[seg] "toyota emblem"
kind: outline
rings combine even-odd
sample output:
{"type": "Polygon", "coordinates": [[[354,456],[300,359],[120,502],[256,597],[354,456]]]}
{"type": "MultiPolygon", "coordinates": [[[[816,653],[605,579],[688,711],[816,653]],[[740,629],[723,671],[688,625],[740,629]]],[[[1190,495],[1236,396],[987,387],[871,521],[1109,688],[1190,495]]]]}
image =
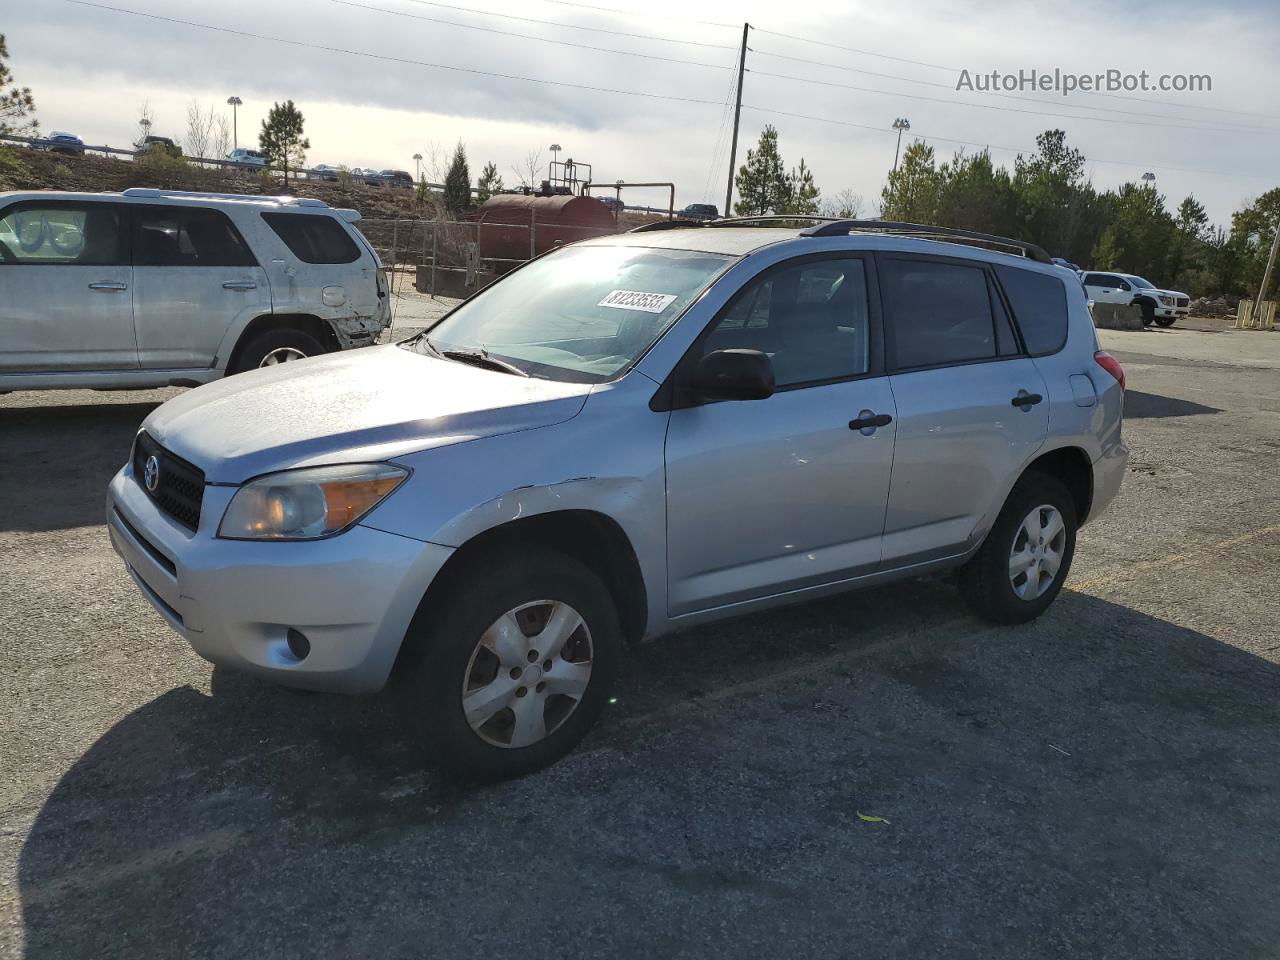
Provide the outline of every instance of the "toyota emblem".
{"type": "Polygon", "coordinates": [[[160,469],[158,460],[155,455],[150,455],[145,462],[143,478],[146,489],[151,492],[155,491],[158,484],[160,469]]]}

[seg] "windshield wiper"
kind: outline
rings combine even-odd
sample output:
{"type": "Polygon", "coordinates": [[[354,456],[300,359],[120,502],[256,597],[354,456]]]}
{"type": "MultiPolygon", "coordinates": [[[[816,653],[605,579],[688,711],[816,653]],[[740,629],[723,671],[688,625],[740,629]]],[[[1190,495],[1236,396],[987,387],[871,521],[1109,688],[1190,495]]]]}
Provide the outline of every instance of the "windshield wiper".
{"type": "Polygon", "coordinates": [[[408,345],[416,346],[421,345],[429,354],[438,358],[444,358],[443,353],[433,344],[424,331],[416,335],[404,343],[408,345]]]}
{"type": "Polygon", "coordinates": [[[452,350],[437,351],[442,357],[479,367],[483,367],[528,378],[530,374],[524,370],[508,362],[492,356],[484,349],[474,350],[467,350],[456,349],[452,350]]]}

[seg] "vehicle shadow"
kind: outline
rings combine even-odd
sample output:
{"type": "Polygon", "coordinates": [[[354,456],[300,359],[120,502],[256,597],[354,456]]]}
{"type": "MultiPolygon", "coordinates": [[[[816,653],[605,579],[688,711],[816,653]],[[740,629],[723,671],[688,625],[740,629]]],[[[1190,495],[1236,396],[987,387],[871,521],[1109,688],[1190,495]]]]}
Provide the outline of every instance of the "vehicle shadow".
{"type": "Polygon", "coordinates": [[[162,402],[162,398],[152,402],[0,407],[0,505],[0,530],[35,532],[56,530],[103,523],[107,483],[128,457],[132,441],[144,418],[162,402]]]}
{"type": "Polygon", "coordinates": [[[1178,417],[1221,413],[1221,409],[1183,399],[1140,392],[1133,389],[1126,391],[1124,399],[1124,418],[1129,419],[1178,417]]]}
{"type": "Polygon", "coordinates": [[[1094,597],[1068,592],[1040,622],[1020,628],[986,628],[961,613],[953,590],[932,582],[900,585],[698,629],[641,646],[603,728],[562,764],[518,782],[481,787],[454,783],[421,766],[382,697],[298,696],[237,675],[216,673],[211,695],[175,688],[121,719],[71,767],[42,806],[21,852],[18,879],[27,957],[471,956],[520,942],[525,955],[710,956],[838,954],[853,941],[864,956],[1187,957],[1265,955],[1280,939],[1274,868],[1280,861],[1280,720],[1277,666],[1203,634],[1094,597]]]}

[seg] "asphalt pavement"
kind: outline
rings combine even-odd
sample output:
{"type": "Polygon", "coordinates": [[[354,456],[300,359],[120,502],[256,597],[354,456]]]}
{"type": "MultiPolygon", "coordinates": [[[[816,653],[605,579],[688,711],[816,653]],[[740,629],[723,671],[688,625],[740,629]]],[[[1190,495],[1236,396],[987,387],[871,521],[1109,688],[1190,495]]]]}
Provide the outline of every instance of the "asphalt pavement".
{"type": "Polygon", "coordinates": [[[443,779],[402,736],[385,698],[300,695],[208,666],[172,634],[139,594],[110,548],[101,521],[105,486],[145,413],[174,392],[13,394],[0,400],[0,956],[55,960],[122,957],[934,957],[1211,958],[1280,956],[1280,619],[1274,579],[1280,566],[1280,334],[1227,332],[1210,327],[1102,336],[1127,366],[1131,470],[1111,511],[1082,532],[1068,588],[1045,616],[1030,626],[996,629],[970,617],[946,581],[911,582],[693,630],[633,649],[617,700],[578,751],[552,769],[516,782],[477,788],[443,779]]]}

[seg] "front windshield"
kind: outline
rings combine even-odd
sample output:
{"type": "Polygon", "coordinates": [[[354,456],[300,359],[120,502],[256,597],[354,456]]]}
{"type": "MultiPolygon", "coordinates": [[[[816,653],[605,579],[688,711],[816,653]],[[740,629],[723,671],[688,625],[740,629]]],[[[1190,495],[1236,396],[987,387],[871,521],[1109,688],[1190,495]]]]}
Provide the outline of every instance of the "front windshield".
{"type": "Polygon", "coordinates": [[[1154,286],[1144,279],[1138,276],[1128,275],[1127,278],[1134,286],[1144,289],[1152,289],[1154,286]]]}
{"type": "Polygon", "coordinates": [[[478,353],[502,361],[531,376],[571,382],[596,383],[610,379],[640,356],[735,258],[695,251],[623,246],[570,247],[530,263],[457,308],[417,341],[416,350],[447,355],[451,352],[478,353]]]}

